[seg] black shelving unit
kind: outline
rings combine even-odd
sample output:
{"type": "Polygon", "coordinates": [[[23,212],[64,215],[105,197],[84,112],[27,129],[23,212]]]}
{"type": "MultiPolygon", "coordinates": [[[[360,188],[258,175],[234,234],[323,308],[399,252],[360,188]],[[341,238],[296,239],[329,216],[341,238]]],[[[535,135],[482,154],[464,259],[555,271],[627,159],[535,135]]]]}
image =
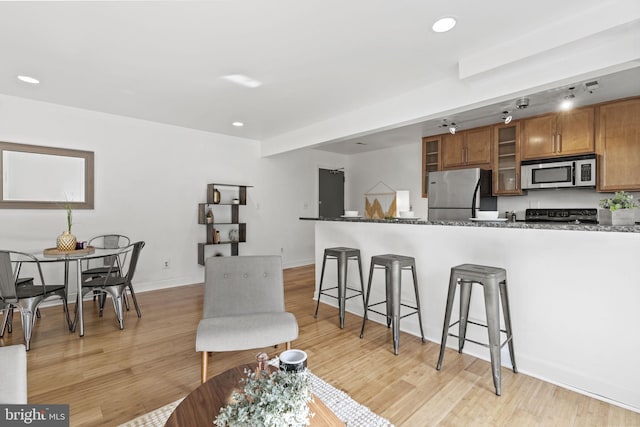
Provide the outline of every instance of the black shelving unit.
{"type": "Polygon", "coordinates": [[[207,185],[207,193],[206,202],[198,204],[198,224],[206,225],[206,237],[205,242],[198,243],[198,262],[201,266],[205,264],[205,248],[210,245],[231,245],[231,255],[236,257],[239,253],[239,243],[246,242],[246,223],[240,221],[240,206],[246,206],[247,189],[252,186],[231,184],[213,183],[207,185]],[[214,231],[220,225],[225,231],[237,229],[237,240],[231,240],[227,235],[221,236],[219,243],[214,243],[214,231]],[[208,209],[212,209],[214,219],[212,223],[208,223],[206,217],[208,209]],[[220,193],[220,198],[219,203],[214,203],[214,196],[217,189],[220,193]],[[220,222],[217,218],[223,218],[220,222]]]}

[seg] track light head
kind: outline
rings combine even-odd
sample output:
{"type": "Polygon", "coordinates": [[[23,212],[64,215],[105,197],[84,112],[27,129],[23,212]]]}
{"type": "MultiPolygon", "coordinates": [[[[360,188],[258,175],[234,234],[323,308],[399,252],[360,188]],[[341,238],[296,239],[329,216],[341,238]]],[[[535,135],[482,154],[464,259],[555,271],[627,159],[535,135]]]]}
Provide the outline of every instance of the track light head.
{"type": "Polygon", "coordinates": [[[529,105],[529,99],[524,97],[517,100],[516,101],[516,108],[519,109],[524,109],[528,107],[529,105]]]}

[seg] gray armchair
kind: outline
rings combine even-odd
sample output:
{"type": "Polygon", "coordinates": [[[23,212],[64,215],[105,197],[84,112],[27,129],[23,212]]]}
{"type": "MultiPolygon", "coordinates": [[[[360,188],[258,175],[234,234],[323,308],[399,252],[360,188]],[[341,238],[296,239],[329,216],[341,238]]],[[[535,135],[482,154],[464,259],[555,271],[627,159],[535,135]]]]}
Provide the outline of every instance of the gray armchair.
{"type": "Polygon", "coordinates": [[[203,306],[203,318],[198,325],[196,337],[196,351],[201,352],[201,381],[206,383],[209,352],[235,351],[266,347],[284,343],[290,349],[290,342],[298,337],[298,325],[294,315],[285,311],[284,302],[284,290],[281,260],[280,256],[234,256],[230,257],[211,257],[206,260],[205,275],[205,290],[203,306]]]}
{"type": "Polygon", "coordinates": [[[27,364],[26,347],[21,344],[0,347],[0,365],[2,368],[0,371],[0,404],[27,404],[27,364]]]}

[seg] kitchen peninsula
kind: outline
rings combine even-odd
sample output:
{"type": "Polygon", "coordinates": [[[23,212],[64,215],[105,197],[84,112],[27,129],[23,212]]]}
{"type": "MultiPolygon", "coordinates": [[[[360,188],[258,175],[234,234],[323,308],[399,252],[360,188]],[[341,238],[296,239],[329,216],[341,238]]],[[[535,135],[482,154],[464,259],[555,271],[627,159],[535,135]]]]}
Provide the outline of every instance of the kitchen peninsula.
{"type": "MultiPolygon", "coordinates": [[[[507,268],[516,359],[521,372],[640,412],[640,365],[636,362],[640,349],[640,339],[635,331],[640,322],[640,278],[637,261],[640,250],[640,225],[621,227],[603,226],[595,224],[537,224],[519,222],[483,223],[467,221],[378,220],[333,218],[299,218],[315,221],[315,264],[320,267],[324,248],[340,246],[359,248],[362,255],[365,279],[368,275],[369,258],[374,255],[393,253],[415,257],[416,262],[425,335],[430,341],[440,342],[450,268],[458,264],[473,263],[507,268]]],[[[480,290],[473,293],[469,317],[473,320],[485,320],[480,290]]],[[[488,361],[488,350],[468,342],[463,351],[488,361]]],[[[404,318],[401,324],[404,331],[419,336],[416,316],[404,318]]],[[[371,300],[384,300],[384,285],[374,276],[371,300]]],[[[347,303],[347,310],[362,316],[362,303],[356,297],[347,303]]],[[[468,336],[479,341],[486,341],[486,331],[480,328],[469,328],[468,336]]],[[[413,302],[412,289],[407,285],[401,294],[403,302],[413,302]]],[[[335,269],[327,269],[325,280],[335,280],[335,269]]],[[[349,283],[355,283],[357,269],[350,268],[349,283]]],[[[425,369],[435,369],[435,359],[425,364],[425,369]]],[[[502,363],[509,367],[509,356],[503,352],[502,363]]],[[[457,346],[457,339],[449,339],[449,346],[457,346]]],[[[382,316],[371,316],[372,320],[383,322],[382,316]]],[[[317,284],[321,268],[316,268],[317,284]]]]}

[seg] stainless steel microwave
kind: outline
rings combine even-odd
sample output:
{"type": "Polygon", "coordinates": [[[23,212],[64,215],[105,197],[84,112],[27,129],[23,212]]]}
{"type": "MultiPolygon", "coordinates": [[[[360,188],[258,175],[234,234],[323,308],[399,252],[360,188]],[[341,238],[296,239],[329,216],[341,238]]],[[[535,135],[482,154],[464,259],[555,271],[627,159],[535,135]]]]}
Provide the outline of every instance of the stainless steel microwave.
{"type": "Polygon", "coordinates": [[[535,189],[554,188],[577,187],[596,187],[596,159],[595,155],[580,156],[539,160],[522,161],[521,166],[521,185],[522,189],[535,189]]]}

